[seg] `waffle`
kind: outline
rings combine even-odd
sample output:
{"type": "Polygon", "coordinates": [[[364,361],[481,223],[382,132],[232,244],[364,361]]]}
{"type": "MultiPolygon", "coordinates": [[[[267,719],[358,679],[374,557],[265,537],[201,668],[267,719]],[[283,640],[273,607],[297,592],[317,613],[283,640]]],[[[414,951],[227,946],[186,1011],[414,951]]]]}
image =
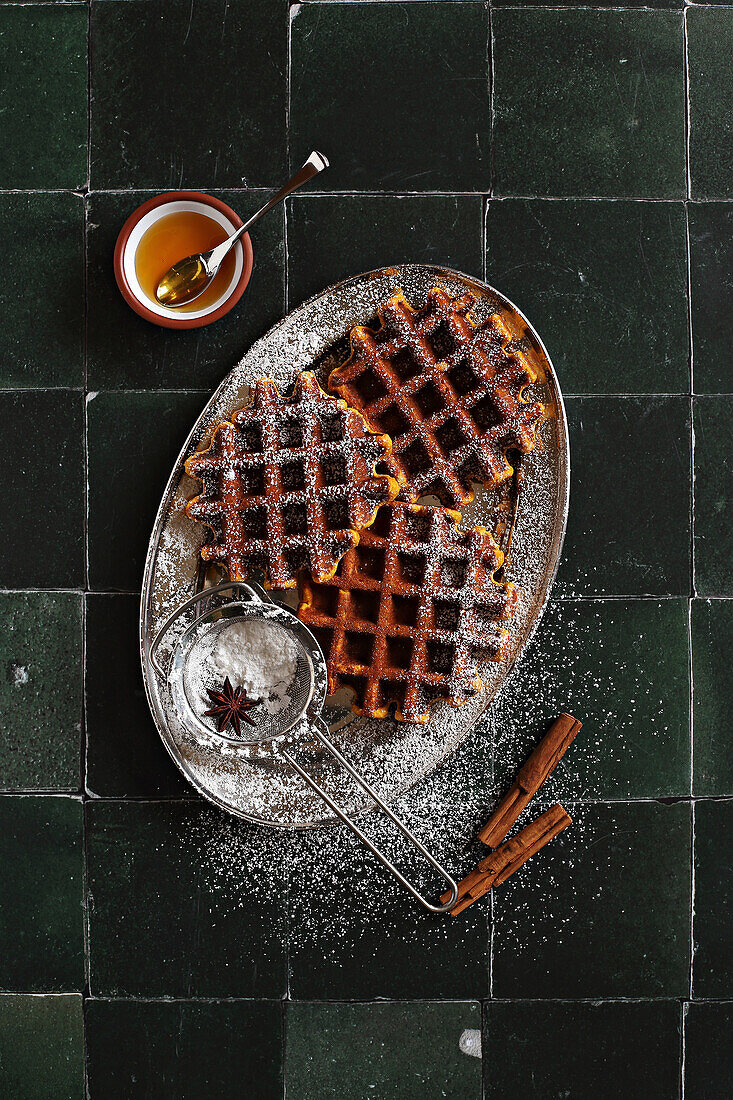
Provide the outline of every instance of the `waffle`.
{"type": "Polygon", "coordinates": [[[358,530],[372,523],[378,506],[394,497],[399,487],[390,476],[374,474],[375,464],[389,455],[390,440],[372,433],[361,415],[321,390],[312,372],[301,374],[290,398],[281,397],[273,381],[261,378],[255,385],[252,403],[215,428],[209,450],[190,455],[185,464],[187,474],[202,481],[203,491],[186,505],[187,515],[209,526],[214,536],[201,550],[203,560],[223,564],[232,580],[244,580],[253,569],[263,571],[269,587],[293,588],[299,570],[307,568],[316,580],[325,580],[332,575],[342,555],[359,541],[358,530]]]}
{"type": "Polygon", "coordinates": [[[372,528],[362,533],[359,545],[346,553],[332,579],[318,584],[303,574],[299,583],[301,600],[297,616],[313,631],[327,659],[330,692],[346,687],[354,691],[354,713],[376,718],[386,717],[391,703],[395,703],[397,720],[426,723],[431,702],[443,698],[455,706],[466,703],[482,686],[477,667],[482,660],[501,660],[506,654],[508,632],[499,625],[512,616],[516,602],[515,586],[493,579],[503,557],[488,531],[478,526],[466,533],[458,531],[459,513],[442,508],[397,502],[381,507],[372,528]]]}
{"type": "Polygon", "coordinates": [[[393,441],[392,455],[385,466],[402,485],[401,499],[413,501],[424,495],[436,496],[445,506],[458,508],[473,498],[472,480],[491,488],[514,473],[506,455],[512,449],[525,454],[534,446],[543,406],[527,400],[524,389],[537,378],[524,354],[508,346],[513,336],[496,314],[478,324],[469,314],[477,299],[470,292],[455,298],[438,286],[429,291],[425,308],[413,310],[400,290],[378,308],[381,327],[375,331],[363,326],[351,330],[351,357],[331,373],[328,386],[364,414],[373,429],[387,433],[393,441]]]}

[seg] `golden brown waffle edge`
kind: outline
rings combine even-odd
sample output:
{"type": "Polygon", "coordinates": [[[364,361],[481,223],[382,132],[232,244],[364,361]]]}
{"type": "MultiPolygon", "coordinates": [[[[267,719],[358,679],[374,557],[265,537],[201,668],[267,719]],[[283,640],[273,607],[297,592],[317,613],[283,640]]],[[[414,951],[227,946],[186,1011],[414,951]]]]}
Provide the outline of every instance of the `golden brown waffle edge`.
{"type": "Polygon", "coordinates": [[[483,686],[478,670],[479,659],[500,660],[505,656],[509,633],[500,625],[512,617],[516,604],[516,589],[511,583],[494,580],[504,558],[488,530],[479,526],[465,532],[458,530],[459,514],[449,509],[394,501],[380,508],[375,525],[362,533],[361,542],[346,553],[332,578],[320,583],[304,574],[299,577],[299,618],[313,631],[326,657],[331,694],[344,686],[354,692],[353,712],[373,718],[385,718],[394,703],[397,721],[427,722],[432,703],[442,699],[457,707],[467,703],[483,686]]]}
{"type": "Polygon", "coordinates": [[[423,496],[435,496],[446,506],[459,508],[473,498],[473,480],[491,488],[512,475],[513,469],[506,456],[513,449],[525,454],[534,447],[544,410],[539,402],[527,400],[526,389],[537,377],[528,358],[512,344],[512,334],[495,313],[479,323],[470,316],[477,299],[470,291],[458,297],[437,286],[429,290],[425,307],[413,309],[401,289],[380,304],[377,311],[381,328],[355,327],[351,333],[351,353],[347,361],[331,372],[328,386],[364,415],[373,430],[387,433],[392,440],[392,453],[385,466],[401,487],[401,499],[414,501],[423,496]]]}
{"type": "Polygon", "coordinates": [[[342,555],[359,541],[359,531],[373,523],[380,504],[392,500],[400,488],[391,476],[374,472],[377,463],[387,458],[392,444],[387,436],[374,432],[358,411],[348,408],[346,402],[322,391],[311,371],[300,374],[291,397],[283,398],[272,380],[263,378],[254,384],[251,402],[214,427],[209,448],[190,455],[185,462],[186,474],[202,482],[202,491],[185,506],[188,516],[208,526],[214,537],[200,551],[204,561],[222,564],[231,580],[244,580],[253,569],[263,570],[268,587],[294,588],[299,570],[307,569],[320,581],[332,576],[342,555]]]}

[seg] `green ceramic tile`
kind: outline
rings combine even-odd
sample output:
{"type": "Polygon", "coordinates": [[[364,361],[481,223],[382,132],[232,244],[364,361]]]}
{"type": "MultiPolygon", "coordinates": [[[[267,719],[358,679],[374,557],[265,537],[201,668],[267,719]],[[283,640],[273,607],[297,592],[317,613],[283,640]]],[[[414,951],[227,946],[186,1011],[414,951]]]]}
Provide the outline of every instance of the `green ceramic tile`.
{"type": "MultiPolygon", "coordinates": [[[[132,311],[120,294],[113,273],[113,255],[116,238],[126,219],[151,194],[137,192],[121,194],[96,194],[90,195],[87,226],[88,374],[90,388],[138,389],[193,388],[214,388],[257,338],[281,317],[284,310],[283,208],[273,210],[257,227],[253,242],[254,264],[252,278],[243,298],[223,319],[202,328],[180,331],[162,328],[145,321],[132,311]]],[[[264,202],[265,192],[214,192],[245,218],[264,202]]]]}
{"type": "Polygon", "coordinates": [[[548,1100],[561,1097],[589,1098],[597,1095],[607,1100],[627,1100],[642,1096],[650,1100],[670,1100],[678,1095],[681,1043],[680,1008],[677,1002],[633,1003],[519,1002],[511,1003],[489,1003],[485,1006],[483,1040],[486,1100],[548,1100]]]}
{"type": "Polygon", "coordinates": [[[159,503],[176,458],[206,401],[203,394],[107,392],[89,396],[87,407],[89,468],[88,525],[89,575],[91,588],[134,590],[140,588],[148,543],[159,503]],[[124,489],[119,475],[124,470],[124,489]]]}
{"type": "Polygon", "coordinates": [[[0,864],[3,876],[3,888],[0,892],[0,990],[30,992],[80,991],[84,983],[82,894],[83,878],[82,804],[78,799],[58,796],[0,796],[0,864]]]}
{"type": "Polygon", "coordinates": [[[673,198],[685,195],[685,131],[683,33],[681,13],[658,12],[517,10],[496,12],[493,19],[494,37],[495,174],[497,194],[673,198]]]}
{"type": "Polygon", "coordinates": [[[689,401],[683,397],[597,398],[574,398],[567,402],[571,457],[571,503],[561,565],[555,592],[562,596],[612,595],[688,595],[690,588],[690,449],[689,401]]]}
{"type": "MultiPolygon", "coordinates": [[[[634,0],[623,5],[626,8],[679,8],[678,0],[642,0],[634,0]]],[[[546,6],[545,0],[521,0],[521,4],[511,0],[494,0],[494,6],[499,7],[505,6],[512,7],[539,7],[546,6]]],[[[563,6],[570,8],[575,7],[602,7],[607,6],[603,0],[594,0],[594,4],[588,4],[583,0],[572,0],[563,6]]]]}
{"type": "MultiPolygon", "coordinates": [[[[489,905],[475,905],[458,920],[437,917],[423,909],[352,835],[339,827],[299,834],[294,839],[289,895],[289,941],[290,995],[297,1000],[432,999],[477,999],[488,995],[489,939],[488,933],[489,905]]],[[[453,793],[437,776],[437,794],[414,795],[392,805],[448,870],[460,877],[473,867],[478,859],[475,846],[467,852],[466,836],[475,830],[476,812],[451,805],[453,793]]],[[[368,814],[359,819],[363,829],[430,900],[435,901],[443,888],[441,880],[419,857],[414,859],[406,843],[382,815],[368,814]]]]}
{"type": "Polygon", "coordinates": [[[574,823],[494,894],[493,992],[496,997],[587,998],[620,997],[684,997],[689,985],[690,924],[690,806],[682,803],[637,802],[568,807],[574,823]]]}
{"type": "Polygon", "coordinates": [[[91,7],[91,178],[94,188],[152,187],[161,190],[168,188],[230,186],[278,186],[286,168],[285,121],[286,114],[287,0],[251,0],[245,5],[213,0],[192,6],[172,5],[163,0],[112,0],[91,7]]]}
{"type": "Polygon", "coordinates": [[[393,1097],[397,1100],[423,1100],[432,1096],[453,1100],[481,1100],[480,1004],[467,1002],[445,1003],[422,1002],[401,1004],[289,1004],[287,1015],[286,1079],[288,1100],[368,1100],[373,1097],[393,1097]],[[478,1055],[467,1053],[461,1047],[478,1048],[478,1055]]]}
{"type": "Polygon", "coordinates": [[[48,996],[7,994],[0,996],[0,1090],[3,1096],[17,1100],[80,1100],[84,1095],[84,1046],[81,995],[52,995],[48,996]]]}
{"type": "Polygon", "coordinates": [[[90,902],[90,986],[94,994],[190,997],[282,997],[286,986],[282,874],[261,848],[274,835],[244,823],[234,823],[222,813],[199,802],[91,802],[87,804],[87,841],[90,902]],[[237,888],[227,893],[220,888],[226,858],[236,859],[237,888]],[[238,843],[225,852],[216,840],[231,828],[238,843]]]}
{"type": "Polygon", "coordinates": [[[0,392],[0,463],[7,473],[0,503],[0,528],[3,532],[3,548],[0,570],[3,586],[11,588],[36,587],[74,587],[83,584],[84,467],[83,452],[83,397],[78,392],[0,392]]]}
{"type": "Polygon", "coordinates": [[[486,230],[487,280],[525,311],[545,342],[565,393],[689,393],[687,276],[685,211],[682,204],[618,201],[497,200],[489,203],[486,230]]]}
{"type": "Polygon", "coordinates": [[[364,3],[300,4],[291,9],[290,151],[293,169],[316,147],[332,159],[320,185],[327,190],[435,191],[486,191],[490,176],[490,142],[487,11],[481,3],[364,3]],[[454,48],[457,33],[460,37],[460,49],[454,48]]]}
{"type": "Polygon", "coordinates": [[[150,714],[141,673],[139,645],[139,598],[134,594],[87,595],[86,606],[86,724],[87,738],[86,779],[88,792],[103,797],[152,797],[163,795],[189,794],[193,791],[180,774],[164,748],[150,714]]]}
{"type": "Polygon", "coordinates": [[[733,574],[730,566],[733,549],[733,526],[731,522],[731,504],[733,500],[733,459],[730,446],[733,396],[718,397],[699,397],[694,399],[694,533],[695,581],[697,594],[702,596],[733,595],[733,574]]]}
{"type": "Polygon", "coordinates": [[[729,9],[690,8],[687,14],[690,115],[690,167],[692,196],[696,198],[733,198],[733,121],[730,110],[730,100],[733,93],[733,74],[730,64],[730,56],[733,49],[733,12],[729,9]]]}
{"type": "Polygon", "coordinates": [[[685,1006],[685,1070],[684,1093],[686,1100],[709,1100],[713,1098],[733,1095],[733,1046],[730,1041],[733,1030],[733,1003],[711,1004],[692,1003],[685,1006]]]}
{"type": "Polygon", "coordinates": [[[150,1100],[154,1097],[173,1097],[177,1100],[219,1100],[224,1097],[245,1096],[250,1100],[279,1100],[282,1096],[282,1008],[280,1002],[230,1002],[217,1003],[94,1000],[86,1004],[89,1100],[150,1100]]]}
{"type": "Polygon", "coordinates": [[[7,387],[25,387],[82,386],[84,378],[83,342],[84,294],[83,249],[83,201],[81,196],[70,194],[2,194],[0,198],[0,246],[15,274],[15,279],[4,288],[0,311],[3,339],[0,355],[0,385],[7,387]]]}
{"type": "Polygon", "coordinates": [[[689,220],[693,343],[694,361],[694,388],[696,393],[708,393],[733,392],[733,353],[731,349],[731,318],[733,311],[733,205],[720,203],[699,204],[691,203],[688,208],[689,220]]]}
{"type": "Polygon", "coordinates": [[[45,6],[31,4],[14,7],[0,7],[0,96],[2,102],[3,138],[0,154],[0,189],[79,188],[87,179],[87,52],[88,12],[85,5],[45,6]]]}
{"type": "Polygon", "coordinates": [[[345,195],[336,197],[316,195],[293,199],[288,211],[288,295],[291,308],[328,285],[358,273],[403,262],[438,263],[480,277],[482,273],[482,199],[478,196],[415,196],[345,195]]]}
{"type": "Polygon", "coordinates": [[[692,604],[692,664],[694,683],[693,708],[694,734],[694,793],[698,795],[733,796],[733,762],[730,751],[730,716],[733,711],[733,685],[730,678],[730,652],[733,645],[733,601],[721,600],[708,601],[694,600],[692,604]]]}
{"type": "Polygon", "coordinates": [[[733,994],[733,801],[702,801],[695,805],[695,901],[693,923],[694,954],[693,965],[693,993],[696,998],[731,998],[733,994]]]}
{"type": "Polygon", "coordinates": [[[678,600],[552,602],[527,653],[490,713],[495,732],[496,778],[499,790],[504,791],[553,718],[565,710],[585,723],[572,748],[542,789],[543,797],[559,800],[641,798],[688,795],[690,788],[688,601],[678,600]]]}
{"type": "Polygon", "coordinates": [[[0,598],[0,671],[0,725],[3,735],[0,751],[0,786],[6,790],[60,789],[78,790],[80,786],[82,695],[82,600],[81,594],[61,593],[1,593],[0,598]]]}

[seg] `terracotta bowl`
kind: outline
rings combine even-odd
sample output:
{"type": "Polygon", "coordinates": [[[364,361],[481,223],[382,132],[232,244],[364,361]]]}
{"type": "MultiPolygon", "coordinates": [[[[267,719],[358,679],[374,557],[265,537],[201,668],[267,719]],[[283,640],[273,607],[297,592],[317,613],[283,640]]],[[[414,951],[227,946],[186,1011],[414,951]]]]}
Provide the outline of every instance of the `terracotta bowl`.
{"type": "Polygon", "coordinates": [[[144,203],[127,219],[117,239],[114,255],[114,272],[120,292],[133,310],[148,321],[160,326],[178,329],[198,328],[216,321],[227,313],[240,299],[250,279],[253,265],[253,251],[248,233],[235,246],[235,269],[229,285],[220,298],[201,309],[183,312],[163,306],[149,298],[140,287],[135,270],[135,257],[137,248],[143,235],[155,221],[169,214],[188,210],[202,213],[218,223],[229,233],[235,232],[243,223],[240,217],[227,205],[217,198],[197,191],[175,191],[155,196],[144,203]]]}

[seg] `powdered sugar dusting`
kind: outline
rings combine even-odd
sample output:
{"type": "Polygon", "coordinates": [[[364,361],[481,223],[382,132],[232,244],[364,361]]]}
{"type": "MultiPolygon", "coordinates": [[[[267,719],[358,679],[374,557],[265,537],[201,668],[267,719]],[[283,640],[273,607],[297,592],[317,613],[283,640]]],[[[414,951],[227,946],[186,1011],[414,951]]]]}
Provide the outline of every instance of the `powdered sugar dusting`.
{"type": "MultiPolygon", "coordinates": [[[[426,726],[354,718],[341,703],[327,712],[336,743],[388,799],[395,799],[424,776],[428,775],[464,740],[514,664],[542,606],[556,558],[565,502],[564,427],[550,371],[538,360],[538,376],[551,378],[548,384],[539,384],[532,396],[548,404],[552,414],[542,427],[541,442],[526,458],[507,577],[519,586],[519,603],[513,627],[515,643],[506,660],[483,669],[484,693],[460,708],[437,703],[426,726]]],[[[256,378],[267,375],[285,389],[304,368],[312,368],[322,381],[333,361],[334,347],[343,355],[343,338],[353,325],[372,321],[377,303],[401,285],[409,299],[419,305],[436,279],[455,293],[467,286],[481,294],[485,309],[495,309],[495,299],[472,281],[427,267],[404,267],[353,281],[306,304],[258,342],[220,388],[193,432],[184,453],[206,440],[213,426],[245,401],[256,378]]],[[[196,786],[237,813],[272,824],[303,825],[325,820],[328,811],[281,760],[264,765],[225,756],[215,745],[205,745],[187,733],[173,713],[164,688],[149,680],[159,728],[196,786]]],[[[170,610],[193,593],[201,529],[182,510],[197,486],[178,472],[171,483],[159,517],[160,542],[146,577],[145,634],[149,639],[170,610]]],[[[310,755],[309,763],[326,789],[348,810],[363,808],[368,802],[328,760],[310,755]]],[[[479,524],[495,529],[496,495],[479,493],[464,512],[464,527],[479,524]]],[[[454,835],[455,812],[450,823],[445,836],[454,835]]],[[[441,817],[431,812],[426,815],[432,821],[441,817]]]]}
{"type": "Polygon", "coordinates": [[[285,630],[261,620],[243,620],[234,622],[217,633],[208,645],[210,635],[205,636],[191,654],[189,665],[192,686],[203,701],[211,687],[220,686],[227,677],[232,686],[242,688],[250,699],[259,700],[268,714],[275,715],[290,704],[290,692],[298,663],[296,646],[285,630]]]}

